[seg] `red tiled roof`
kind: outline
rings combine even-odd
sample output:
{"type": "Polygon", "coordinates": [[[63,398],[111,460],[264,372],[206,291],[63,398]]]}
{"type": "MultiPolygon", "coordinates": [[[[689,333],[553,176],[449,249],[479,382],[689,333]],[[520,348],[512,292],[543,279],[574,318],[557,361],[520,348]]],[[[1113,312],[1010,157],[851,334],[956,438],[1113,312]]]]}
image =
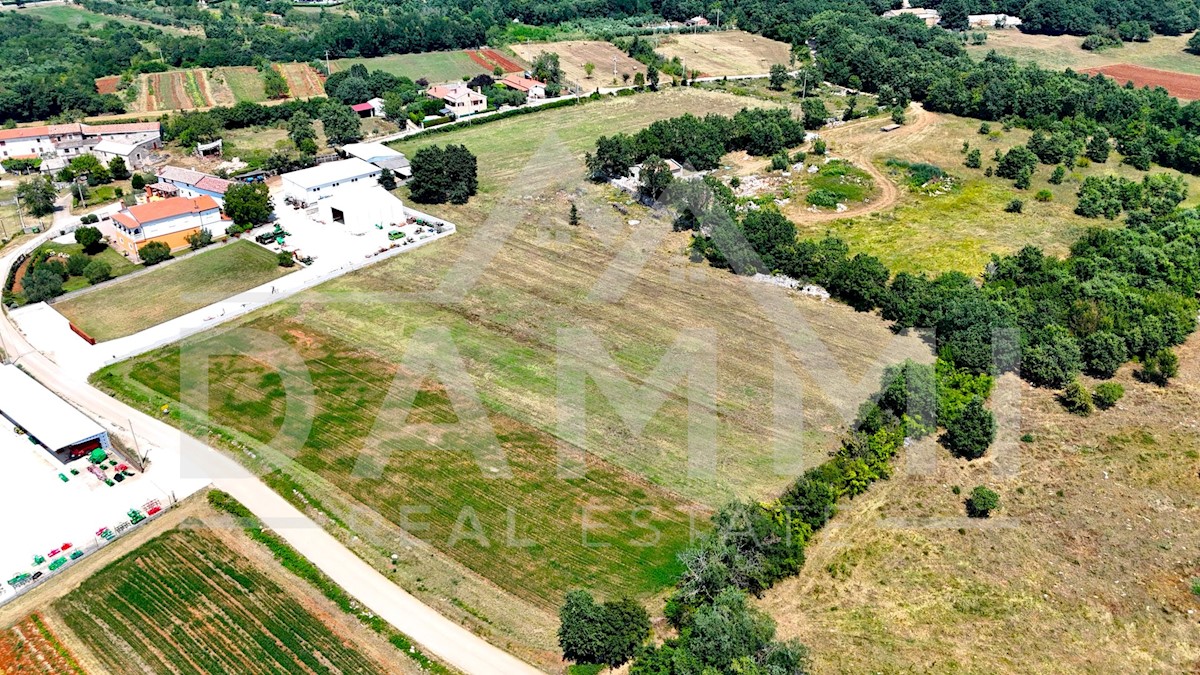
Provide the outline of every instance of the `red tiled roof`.
{"type": "Polygon", "coordinates": [[[372,110],[373,106],[368,102],[362,103],[350,106],[355,112],[364,112],[372,110]]]}
{"type": "Polygon", "coordinates": [[[529,78],[514,74],[508,74],[500,82],[509,87],[526,93],[536,86],[545,87],[545,83],[529,78]]]}
{"type": "Polygon", "coordinates": [[[84,135],[95,135],[160,131],[160,124],[156,122],[146,122],[142,123],[134,123],[99,125],[91,125],[76,123],[43,125],[0,130],[0,140],[12,140],[45,136],[79,134],[84,135]]]}
{"type": "Polygon", "coordinates": [[[99,125],[89,125],[85,124],[81,125],[83,133],[90,134],[107,134],[130,133],[160,131],[160,122],[139,122],[137,123],[107,124],[99,125]]]}
{"type": "Polygon", "coordinates": [[[130,207],[114,215],[114,219],[131,229],[135,229],[156,221],[187,214],[208,211],[219,208],[214,199],[206,195],[195,198],[175,197],[147,203],[130,207]]]}
{"type": "Polygon", "coordinates": [[[206,175],[194,184],[196,188],[220,194],[224,194],[232,184],[231,181],[210,175],[206,175]]]}

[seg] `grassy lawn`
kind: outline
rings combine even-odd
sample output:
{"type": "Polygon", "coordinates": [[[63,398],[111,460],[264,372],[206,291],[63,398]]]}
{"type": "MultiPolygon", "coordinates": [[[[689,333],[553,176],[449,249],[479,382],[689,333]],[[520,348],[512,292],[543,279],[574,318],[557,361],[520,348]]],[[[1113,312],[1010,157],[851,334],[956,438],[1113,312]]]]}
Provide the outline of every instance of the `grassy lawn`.
{"type": "Polygon", "coordinates": [[[235,98],[239,102],[247,101],[252,102],[260,102],[266,100],[264,85],[263,74],[252,68],[222,68],[219,72],[233,93],[235,98]]]}
{"type": "MultiPolygon", "coordinates": [[[[1028,140],[1029,131],[1017,129],[988,137],[977,134],[980,121],[946,115],[930,115],[931,123],[908,135],[885,139],[879,132],[877,123],[869,122],[825,131],[832,156],[865,153],[894,183],[903,183],[908,176],[884,164],[890,158],[936,165],[956,178],[956,188],[945,194],[927,196],[900,186],[902,195],[894,207],[862,216],[833,221],[819,220],[806,221],[804,212],[790,212],[802,236],[817,237],[829,232],[845,239],[854,251],[864,251],[880,257],[893,271],[929,272],[957,270],[979,275],[993,254],[1010,253],[1029,243],[1055,255],[1066,255],[1069,245],[1089,228],[1118,226],[1121,222],[1084,218],[1074,214],[1079,185],[1086,176],[1117,175],[1140,181],[1145,173],[1123,164],[1115,151],[1107,163],[1072,168],[1065,183],[1056,186],[1047,182],[1054,167],[1038,165],[1029,190],[1016,190],[1011,180],[984,176],[984,169],[995,164],[992,158],[996,148],[1003,152],[1028,140]],[[966,169],[961,148],[964,140],[982,151],[983,169],[966,169]],[[1008,213],[1003,209],[1014,197],[1024,201],[1024,213],[1008,213]],[[1044,188],[1053,194],[1051,202],[1036,202],[1033,195],[1044,188]]],[[[1182,176],[1189,186],[1187,206],[1200,201],[1200,178],[1153,166],[1150,173],[1164,172],[1182,176]]]]}
{"type": "Polygon", "coordinates": [[[52,606],[78,640],[87,645],[106,670],[116,673],[171,672],[229,672],[252,673],[302,672],[382,672],[387,668],[373,660],[346,636],[339,634],[271,576],[227,545],[215,534],[202,529],[174,529],[152,540],[96,573],[52,606]]]}
{"type": "Polygon", "coordinates": [[[1118,63],[1127,63],[1165,70],[1194,74],[1200,74],[1200,58],[1184,51],[1190,34],[1178,36],[1155,36],[1146,43],[1126,43],[1121,48],[1087,52],[1080,47],[1084,38],[1071,36],[1052,36],[1025,34],[1015,30],[990,30],[985,45],[967,47],[969,52],[974,58],[983,58],[991,49],[1020,61],[1033,62],[1045,68],[1056,70],[1071,68],[1075,70],[1118,63]]]}
{"type": "Polygon", "coordinates": [[[490,72],[474,62],[462,51],[450,51],[412,54],[398,54],[366,59],[341,59],[331,62],[333,72],[345,70],[360,62],[370,70],[381,70],[399,76],[405,76],[414,80],[424,77],[432,83],[461,80],[465,76],[473,76],[477,74],[490,72]]]}
{"type": "Polygon", "coordinates": [[[274,253],[249,241],[240,240],[172,264],[125,283],[120,283],[55,304],[57,310],[90,335],[101,341],[127,336],[195,310],[277,278],[288,272],[278,266],[274,253]]]}
{"type": "MultiPolygon", "coordinates": [[[[93,258],[101,260],[109,264],[111,268],[113,277],[119,277],[141,268],[131,262],[116,250],[106,245],[99,252],[92,255],[93,258]]],[[[81,244],[60,244],[49,242],[40,248],[63,254],[67,256],[86,255],[81,244]]],[[[69,292],[89,286],[89,282],[83,276],[71,276],[64,283],[64,291],[69,292]]]]}
{"type": "Polygon", "coordinates": [[[90,23],[94,28],[111,21],[130,26],[149,27],[169,33],[181,34],[188,32],[177,27],[167,26],[160,26],[147,22],[137,20],[131,17],[95,13],[81,7],[70,5],[27,7],[16,11],[56,23],[60,23],[72,29],[77,28],[80,24],[85,22],[90,23]]]}

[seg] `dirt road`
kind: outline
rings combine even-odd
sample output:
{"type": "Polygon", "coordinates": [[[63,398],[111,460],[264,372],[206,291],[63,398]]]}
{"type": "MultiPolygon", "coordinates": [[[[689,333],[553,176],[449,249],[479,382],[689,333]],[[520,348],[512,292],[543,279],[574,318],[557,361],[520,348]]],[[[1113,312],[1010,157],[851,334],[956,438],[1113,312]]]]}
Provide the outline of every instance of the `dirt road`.
{"type": "MultiPolygon", "coordinates": [[[[4,311],[0,323],[0,336],[7,354],[34,377],[105,425],[130,439],[129,428],[136,428],[139,447],[154,449],[151,458],[163,470],[176,462],[183,477],[209,482],[234,496],[297,550],[363,604],[437,658],[468,674],[530,674],[540,672],[433,610],[391,582],[259,480],[244,467],[218,451],[168,425],[114,399],[87,384],[86,373],[68,373],[30,344],[4,311]]],[[[15,256],[44,242],[55,230],[9,252],[0,259],[0,276],[6,276],[15,256]]]]}
{"type": "Polygon", "coordinates": [[[880,154],[897,148],[920,137],[937,120],[937,115],[927,111],[918,103],[913,103],[908,110],[909,122],[899,129],[889,133],[880,132],[871,143],[846,143],[843,139],[849,130],[855,130],[866,125],[880,125],[879,119],[865,119],[826,131],[821,134],[831,146],[831,155],[849,160],[871,176],[880,192],[870,202],[861,204],[841,212],[813,212],[803,208],[791,211],[788,215],[803,223],[825,222],[869,214],[887,209],[894,205],[902,195],[902,190],[874,164],[873,159],[880,154]]]}

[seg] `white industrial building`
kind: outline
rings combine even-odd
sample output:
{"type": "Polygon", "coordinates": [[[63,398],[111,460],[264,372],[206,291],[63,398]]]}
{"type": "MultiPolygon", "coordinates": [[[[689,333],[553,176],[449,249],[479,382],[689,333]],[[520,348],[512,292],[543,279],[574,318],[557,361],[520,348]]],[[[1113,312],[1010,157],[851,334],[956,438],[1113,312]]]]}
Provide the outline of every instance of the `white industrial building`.
{"type": "Polygon", "coordinates": [[[383,188],[377,186],[347,187],[336,191],[330,197],[319,202],[318,220],[327,224],[345,225],[350,232],[365,232],[372,228],[386,228],[397,227],[406,223],[408,215],[404,212],[402,201],[383,188]]]}
{"type": "Polygon", "coordinates": [[[29,438],[54,453],[65,462],[96,449],[112,450],[107,431],[96,422],[55,394],[15,365],[2,365],[0,369],[0,414],[14,425],[24,431],[29,438]]]}
{"type": "Polygon", "coordinates": [[[305,203],[315,203],[333,194],[337,188],[350,185],[363,186],[375,186],[382,169],[356,156],[348,159],[321,164],[317,166],[285,174],[281,176],[284,195],[305,203]]]}
{"type": "Polygon", "coordinates": [[[347,155],[363,160],[381,168],[386,168],[404,178],[411,177],[411,165],[404,154],[381,143],[374,142],[366,143],[353,143],[342,146],[341,150],[347,155]]]}

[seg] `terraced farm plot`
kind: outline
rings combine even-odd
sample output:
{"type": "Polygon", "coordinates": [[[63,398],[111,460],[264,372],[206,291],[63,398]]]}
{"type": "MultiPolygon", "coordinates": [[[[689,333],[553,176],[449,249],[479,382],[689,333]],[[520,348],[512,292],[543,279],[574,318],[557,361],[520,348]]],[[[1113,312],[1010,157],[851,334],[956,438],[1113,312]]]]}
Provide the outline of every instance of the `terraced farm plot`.
{"type": "MultiPolygon", "coordinates": [[[[689,70],[696,70],[707,76],[767,74],[773,64],[787,65],[790,60],[791,45],[741,31],[723,31],[691,34],[684,33],[662,37],[655,50],[668,59],[679,57],[689,70]]],[[[598,71],[604,65],[597,63],[598,71]]]]}
{"type": "Polygon", "coordinates": [[[1112,79],[1121,85],[1131,82],[1135,87],[1161,87],[1167,90],[1171,95],[1184,100],[1200,100],[1200,76],[1121,63],[1112,65],[1089,68],[1081,71],[1090,74],[1100,74],[1112,79]]]}
{"type": "Polygon", "coordinates": [[[295,98],[305,99],[324,96],[324,80],[319,73],[308,64],[292,62],[293,63],[277,63],[272,66],[282,75],[287,82],[290,95],[295,98]]]}
{"type": "Polygon", "coordinates": [[[279,267],[274,253],[250,241],[240,240],[227,245],[204,251],[189,258],[151,271],[137,278],[107,286],[54,304],[55,309],[97,340],[104,341],[129,335],[250,289],[286,274],[289,270],[279,267]]]}
{"type": "Polygon", "coordinates": [[[546,43],[519,43],[511,45],[511,49],[526,62],[532,63],[541,52],[559,54],[560,65],[566,79],[589,91],[598,87],[614,86],[614,81],[618,84],[623,84],[625,74],[629,74],[630,80],[639,72],[645,74],[645,65],[633,59],[610,42],[591,40],[578,40],[546,43]],[[592,79],[587,78],[584,66],[588,62],[596,66],[592,79]]]}
{"type": "Polygon", "coordinates": [[[492,68],[483,66],[476,62],[464,51],[447,51],[410,54],[397,54],[374,58],[358,59],[340,59],[332,62],[331,67],[334,72],[345,70],[359,62],[371,70],[381,70],[397,76],[403,76],[415,80],[424,78],[433,83],[461,80],[465,76],[472,76],[492,72],[492,68]]]}
{"type": "Polygon", "coordinates": [[[97,92],[100,94],[113,94],[117,93],[121,78],[121,76],[110,76],[95,79],[97,92]]]}
{"type": "Polygon", "coordinates": [[[142,107],[143,111],[155,111],[188,110],[213,106],[213,102],[208,93],[208,85],[205,71],[204,70],[171,71],[144,75],[145,84],[142,107]]]}
{"type": "Polygon", "coordinates": [[[76,638],[87,644],[103,666],[113,673],[265,673],[308,672],[377,673],[388,669],[361,654],[353,642],[335,633],[280,586],[213,535],[201,529],[175,529],[161,535],[93,575],[72,592],[54,603],[53,608],[76,638]]]}
{"type": "Polygon", "coordinates": [[[49,628],[41,617],[35,614],[26,618],[10,628],[0,632],[0,672],[7,673],[62,675],[68,673],[78,673],[82,675],[83,671],[67,649],[49,628]]]}

